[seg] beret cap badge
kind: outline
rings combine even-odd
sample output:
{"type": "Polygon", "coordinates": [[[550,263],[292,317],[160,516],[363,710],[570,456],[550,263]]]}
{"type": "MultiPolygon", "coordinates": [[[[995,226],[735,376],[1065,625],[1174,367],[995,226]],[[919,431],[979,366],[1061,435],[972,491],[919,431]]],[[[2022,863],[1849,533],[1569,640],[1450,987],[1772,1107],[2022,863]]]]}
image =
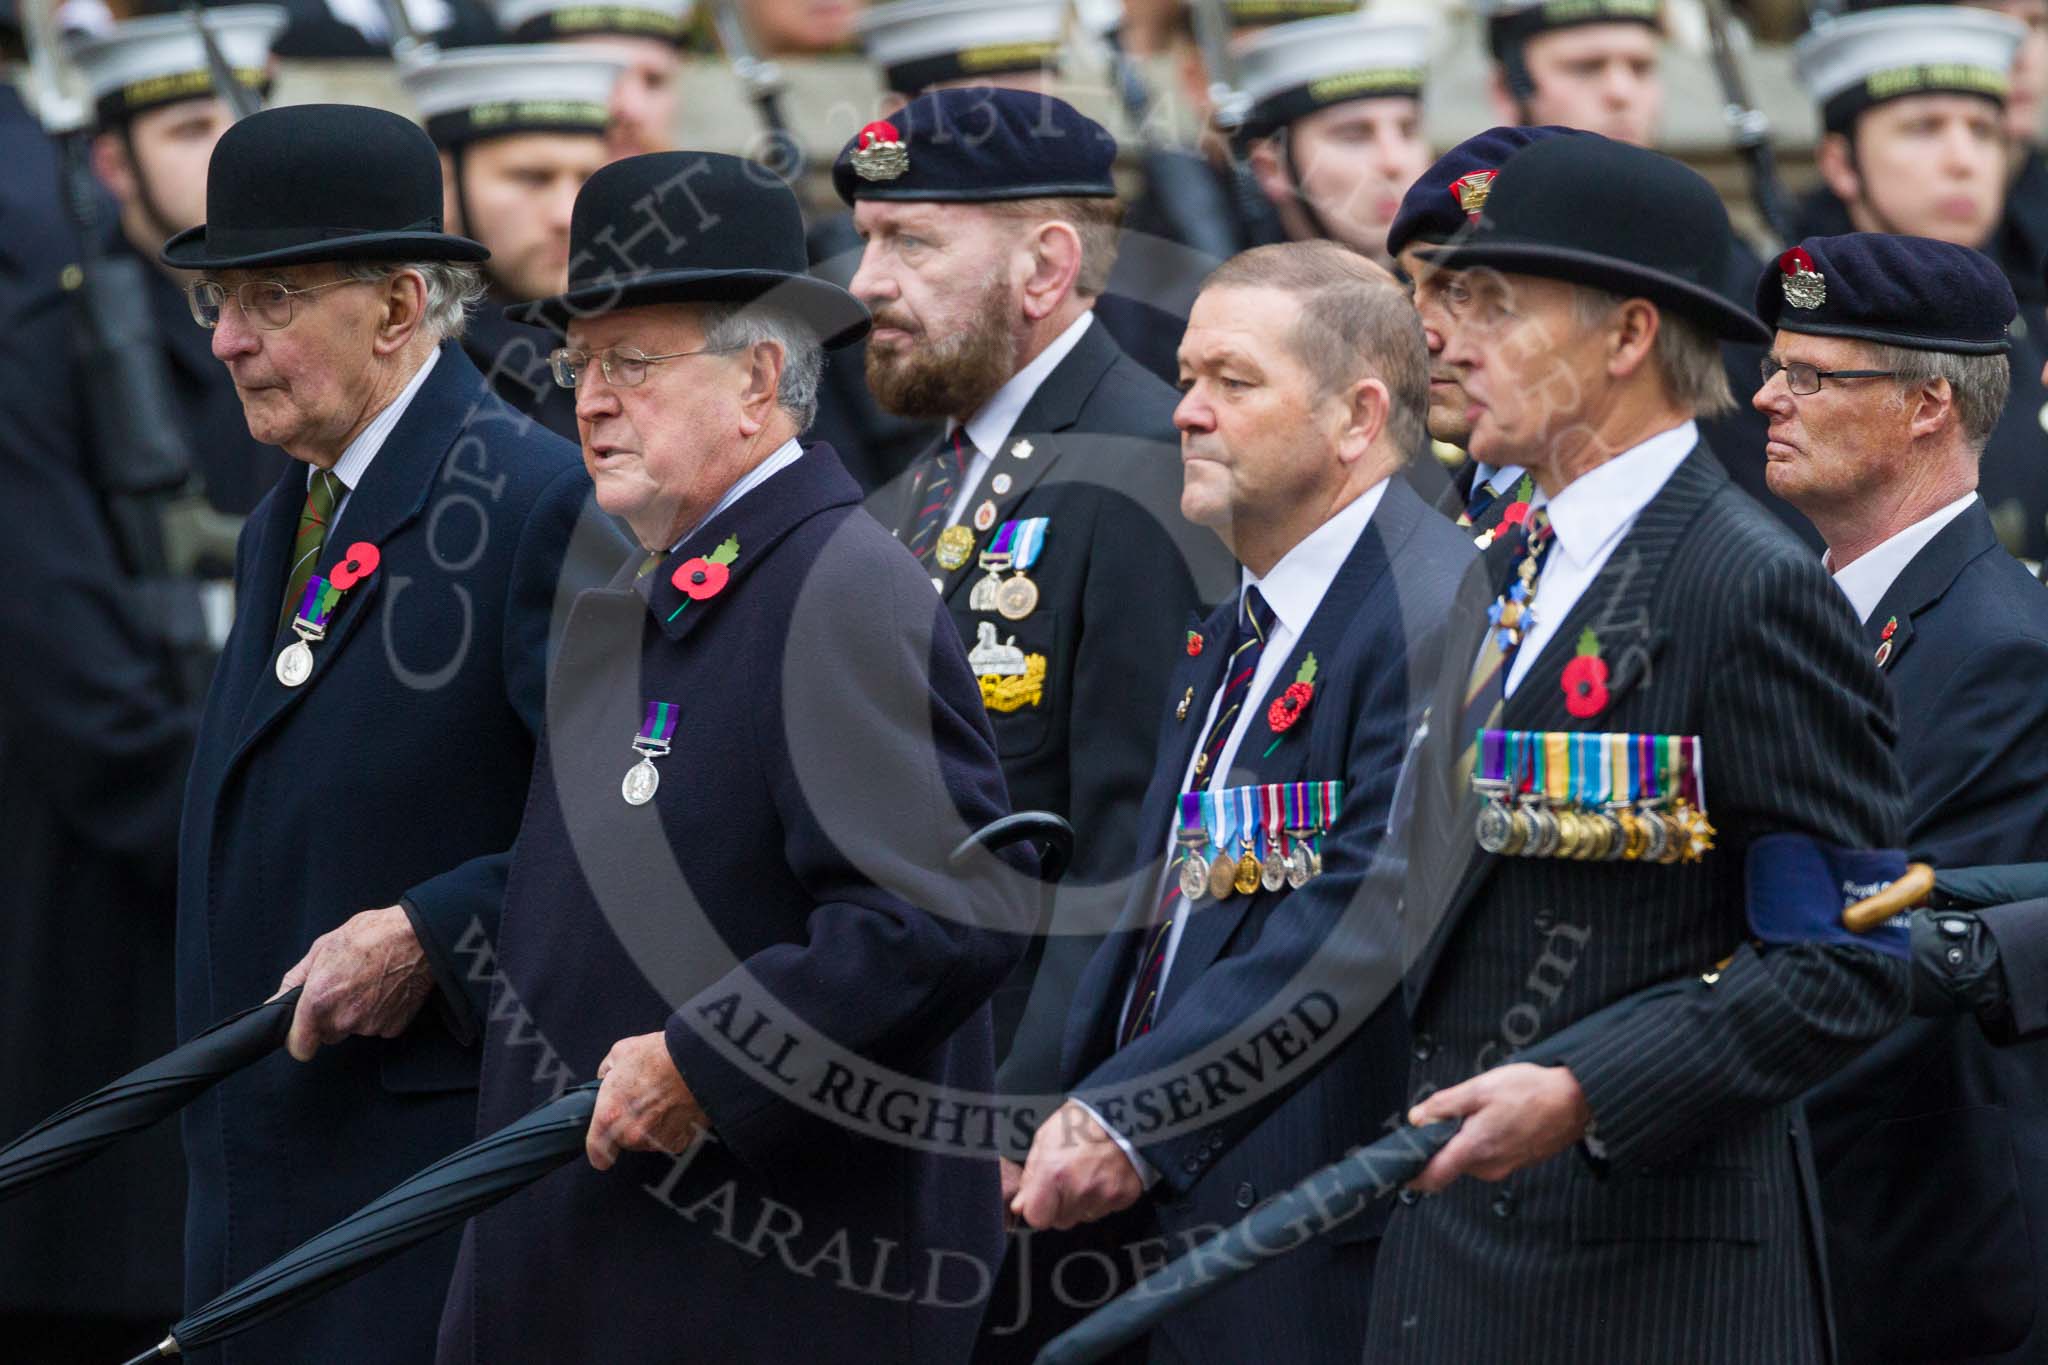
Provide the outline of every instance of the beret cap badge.
{"type": "Polygon", "coordinates": [[[1781,284],[1785,301],[1792,307],[1804,310],[1816,309],[1825,304],[1827,297],[1825,277],[1814,269],[1814,260],[1805,249],[1796,247],[1782,254],[1778,263],[1783,276],[1781,284]]]}
{"type": "Polygon", "coordinates": [[[1457,201],[1461,210],[1474,222],[1479,218],[1489,198],[1491,187],[1498,172],[1489,169],[1470,172],[1451,182],[1449,189],[1457,201]]]}
{"type": "Polygon", "coordinates": [[[864,126],[856,138],[856,145],[849,155],[854,170],[862,179],[873,182],[896,180],[908,171],[909,163],[906,145],[897,129],[890,122],[877,120],[864,126]]]}

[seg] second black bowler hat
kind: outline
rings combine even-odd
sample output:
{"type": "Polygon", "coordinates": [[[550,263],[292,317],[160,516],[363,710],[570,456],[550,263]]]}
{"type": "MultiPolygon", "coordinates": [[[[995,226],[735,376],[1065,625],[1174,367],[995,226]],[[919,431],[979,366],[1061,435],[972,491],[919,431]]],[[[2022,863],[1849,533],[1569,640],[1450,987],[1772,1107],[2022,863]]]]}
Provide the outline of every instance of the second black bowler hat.
{"type": "Polygon", "coordinates": [[[190,270],[254,268],[343,260],[483,262],[490,254],[480,243],[442,231],[442,179],[438,152],[421,128],[395,113],[366,106],[312,104],[265,109],[241,120],[223,134],[209,158],[206,222],[171,237],[159,255],[165,266],[190,270]]]}
{"type": "Polygon", "coordinates": [[[1481,268],[1546,278],[1648,299],[1725,340],[1765,344],[1771,335],[1754,315],[1722,294],[1713,283],[1725,278],[1734,241],[1726,211],[1711,185],[1689,167],[1661,154],[1589,133],[1534,143],[1510,158],[1492,181],[1481,218],[1465,235],[1444,247],[1417,253],[1433,264],[1458,270],[1481,268]]]}
{"type": "Polygon", "coordinates": [[[506,308],[508,318],[562,330],[576,318],[653,304],[764,302],[785,309],[810,323],[828,348],[849,344],[865,335],[872,324],[867,309],[849,291],[809,274],[802,213],[793,192],[772,170],[758,163],[725,154],[692,151],[642,154],[600,168],[581,188],[571,214],[569,288],[562,295],[506,308]]]}

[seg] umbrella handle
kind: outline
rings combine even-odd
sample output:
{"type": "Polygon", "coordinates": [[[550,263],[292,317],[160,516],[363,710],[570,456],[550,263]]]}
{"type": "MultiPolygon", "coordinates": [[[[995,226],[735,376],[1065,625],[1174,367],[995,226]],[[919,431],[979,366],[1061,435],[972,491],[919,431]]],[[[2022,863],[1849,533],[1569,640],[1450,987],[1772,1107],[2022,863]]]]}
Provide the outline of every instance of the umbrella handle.
{"type": "Polygon", "coordinates": [[[1071,862],[1074,833],[1070,823],[1054,813],[1040,810],[1025,810],[997,819],[971,834],[952,851],[949,860],[958,865],[977,845],[992,851],[1026,840],[1040,840],[1044,850],[1041,859],[1041,876],[1047,883],[1058,883],[1071,862]]]}
{"type": "Polygon", "coordinates": [[[1854,933],[1869,933],[1898,914],[1925,904],[1934,889],[1934,872],[1927,863],[1911,863],[1903,875],[1876,894],[1859,901],[1842,912],[1842,923],[1854,933]]]}
{"type": "Polygon", "coordinates": [[[182,1352],[181,1347],[174,1336],[167,1336],[163,1342],[129,1361],[124,1365],[147,1365],[151,1362],[180,1356],[182,1352]]]}

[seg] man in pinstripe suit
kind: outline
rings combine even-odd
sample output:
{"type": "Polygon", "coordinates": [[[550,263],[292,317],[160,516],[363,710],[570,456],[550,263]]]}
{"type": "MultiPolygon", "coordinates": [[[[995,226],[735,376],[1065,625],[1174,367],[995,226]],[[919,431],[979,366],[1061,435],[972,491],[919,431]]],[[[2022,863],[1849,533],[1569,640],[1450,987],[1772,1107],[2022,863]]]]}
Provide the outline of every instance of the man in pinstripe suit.
{"type": "Polygon", "coordinates": [[[1714,339],[1763,340],[1760,324],[1715,292],[1729,246],[1726,213],[1703,179],[1664,157],[1590,135],[1533,145],[1501,168],[1480,225],[1429,259],[1466,272],[1446,353],[1472,402],[1474,457],[1529,468],[1548,497],[1547,512],[1488,550],[1496,580],[1471,585],[1417,758],[1404,944],[1418,1123],[1458,1115],[1464,1126],[1396,1208],[1377,1267],[1367,1360],[1381,1362],[1822,1362],[1829,1338],[1796,1097],[1894,1026],[1906,1011],[1905,964],[1856,944],[1797,943],[1763,952],[1746,943],[1745,859],[1758,838],[1784,833],[1857,850],[1898,845],[1903,801],[1887,695],[1854,620],[1816,560],[1731,482],[1694,423],[1730,402],[1714,339]],[[1698,737],[1699,805],[1719,831],[1691,860],[1502,857],[1479,848],[1469,756],[1479,728],[1698,737]],[[1548,1066],[1513,1062],[1515,1051],[1652,987],[1691,980],[1618,1024],[1590,1026],[1548,1066]],[[1508,580],[1523,584],[1528,619],[1491,626],[1484,609],[1508,580]]]}

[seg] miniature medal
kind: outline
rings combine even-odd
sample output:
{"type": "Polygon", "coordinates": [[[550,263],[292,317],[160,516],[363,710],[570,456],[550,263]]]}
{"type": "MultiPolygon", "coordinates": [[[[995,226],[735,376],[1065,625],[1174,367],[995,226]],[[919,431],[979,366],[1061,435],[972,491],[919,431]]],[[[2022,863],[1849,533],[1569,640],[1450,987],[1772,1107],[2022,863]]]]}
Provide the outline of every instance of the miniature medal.
{"type": "Polygon", "coordinates": [[[1007,620],[1022,620],[1035,610],[1039,601],[1039,588],[1026,574],[1035,564],[1043,548],[1049,519],[1040,517],[1013,523],[1016,528],[1012,543],[1012,566],[1015,571],[1014,576],[1003,583],[996,593],[996,608],[1007,620]]]}

